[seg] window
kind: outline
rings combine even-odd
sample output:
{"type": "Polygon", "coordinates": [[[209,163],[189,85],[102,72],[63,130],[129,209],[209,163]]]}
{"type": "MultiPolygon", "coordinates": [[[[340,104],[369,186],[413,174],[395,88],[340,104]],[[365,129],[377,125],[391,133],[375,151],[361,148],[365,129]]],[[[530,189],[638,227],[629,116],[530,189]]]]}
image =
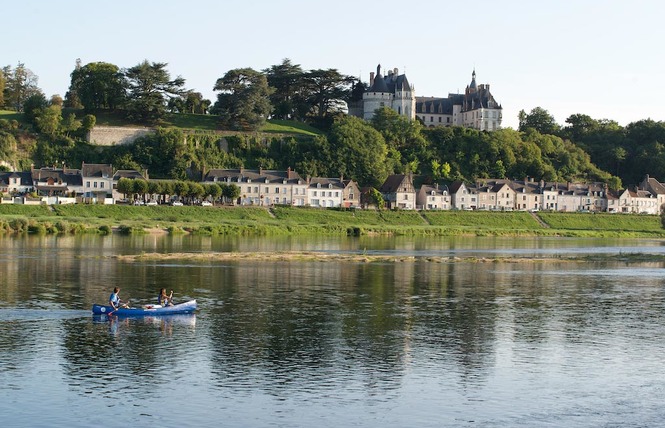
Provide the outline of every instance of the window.
{"type": "Polygon", "coordinates": [[[313,196],[316,197],[318,196],[317,191],[313,191],[313,196]]]}
{"type": "Polygon", "coordinates": [[[90,185],[90,181],[86,181],[86,188],[90,188],[91,186],[90,185]]]}
{"type": "Polygon", "coordinates": [[[100,188],[104,189],[105,185],[104,187],[105,183],[103,182],[100,183],[100,188]]]}
{"type": "Polygon", "coordinates": [[[251,186],[248,186],[247,188],[247,192],[250,193],[251,193],[251,186]]]}
{"type": "Polygon", "coordinates": [[[96,182],[94,182],[93,185],[94,188],[97,188],[98,183],[96,182]]]}
{"type": "Polygon", "coordinates": [[[438,122],[441,123],[442,122],[442,118],[440,117],[438,117],[438,122]]]}

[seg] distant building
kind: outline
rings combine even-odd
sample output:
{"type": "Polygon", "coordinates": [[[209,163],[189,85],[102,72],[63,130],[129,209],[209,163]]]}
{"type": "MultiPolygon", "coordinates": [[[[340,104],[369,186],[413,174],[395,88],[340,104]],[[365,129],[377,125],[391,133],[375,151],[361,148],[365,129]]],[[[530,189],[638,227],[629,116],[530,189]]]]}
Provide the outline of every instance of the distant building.
{"type": "Polygon", "coordinates": [[[348,105],[350,115],[360,117],[366,120],[371,120],[376,110],[383,107],[387,107],[412,120],[415,119],[416,102],[415,91],[412,85],[410,85],[405,74],[400,75],[398,69],[389,70],[386,76],[383,76],[381,72],[381,65],[377,65],[376,75],[373,71],[370,74],[370,79],[369,88],[366,90],[361,82],[358,82],[353,91],[353,99],[348,105]]]}
{"type": "Polygon", "coordinates": [[[416,192],[411,174],[395,174],[388,177],[379,190],[386,202],[386,207],[389,209],[402,209],[411,210],[416,209],[416,192]]]}
{"type": "Polygon", "coordinates": [[[464,94],[449,94],[447,98],[423,97],[416,97],[416,115],[426,127],[447,126],[460,126],[487,131],[494,131],[501,128],[502,114],[502,107],[494,98],[490,91],[490,84],[476,84],[476,74],[474,69],[471,82],[466,88],[464,94]]]}
{"type": "Polygon", "coordinates": [[[313,207],[337,208],[340,207],[346,208],[357,207],[360,205],[360,191],[358,185],[352,180],[345,180],[342,178],[316,178],[308,178],[308,188],[307,192],[308,204],[313,207]]]}
{"type": "Polygon", "coordinates": [[[241,195],[238,201],[240,205],[271,206],[279,204],[284,205],[305,206],[307,202],[307,184],[298,173],[290,168],[284,171],[257,169],[259,170],[241,169],[210,169],[203,178],[203,183],[214,183],[218,182],[237,185],[240,189],[241,195]]]}

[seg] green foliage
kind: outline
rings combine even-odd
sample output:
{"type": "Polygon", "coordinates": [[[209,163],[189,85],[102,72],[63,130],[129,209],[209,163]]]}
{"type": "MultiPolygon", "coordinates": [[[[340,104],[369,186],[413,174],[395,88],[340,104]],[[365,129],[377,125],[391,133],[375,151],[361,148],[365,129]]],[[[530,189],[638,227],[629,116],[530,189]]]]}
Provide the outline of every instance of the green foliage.
{"type": "Polygon", "coordinates": [[[27,98],[23,104],[24,117],[27,122],[35,124],[36,122],[36,118],[42,114],[45,109],[49,106],[48,102],[45,97],[42,93],[37,93],[27,98]]]}
{"type": "Polygon", "coordinates": [[[116,65],[104,62],[93,62],[81,67],[77,63],[77,67],[71,74],[71,82],[69,91],[66,96],[68,101],[67,105],[74,107],[82,106],[88,112],[100,110],[104,109],[111,110],[118,108],[123,105],[125,98],[125,91],[126,83],[123,75],[120,70],[116,65]]]}
{"type": "Polygon", "coordinates": [[[217,101],[212,110],[213,114],[219,115],[221,122],[230,129],[243,130],[257,130],[261,128],[272,110],[269,97],[273,91],[268,85],[266,76],[250,68],[229,70],[224,76],[218,79],[213,89],[220,92],[217,101]]]}
{"type": "Polygon", "coordinates": [[[553,116],[546,110],[540,107],[536,107],[527,114],[522,109],[519,113],[519,131],[525,131],[529,129],[532,129],[542,134],[557,134],[561,128],[556,122],[553,116]]]}
{"type": "Polygon", "coordinates": [[[141,63],[126,70],[125,75],[128,93],[127,108],[128,116],[133,119],[149,123],[154,123],[161,119],[166,112],[166,98],[172,96],[178,96],[182,94],[185,81],[181,76],[171,80],[165,63],[150,63],[146,60],[141,63]]]}
{"type": "Polygon", "coordinates": [[[355,117],[345,117],[333,125],[330,134],[331,172],[336,176],[348,177],[358,182],[378,186],[383,183],[389,174],[393,172],[387,163],[387,146],[381,134],[368,123],[355,117]]]}
{"type": "Polygon", "coordinates": [[[30,69],[26,68],[24,64],[19,62],[16,67],[6,66],[2,69],[2,74],[4,78],[4,89],[3,94],[4,102],[4,106],[13,109],[18,112],[23,111],[25,101],[34,95],[40,94],[44,95],[37,85],[38,78],[30,69]]]}

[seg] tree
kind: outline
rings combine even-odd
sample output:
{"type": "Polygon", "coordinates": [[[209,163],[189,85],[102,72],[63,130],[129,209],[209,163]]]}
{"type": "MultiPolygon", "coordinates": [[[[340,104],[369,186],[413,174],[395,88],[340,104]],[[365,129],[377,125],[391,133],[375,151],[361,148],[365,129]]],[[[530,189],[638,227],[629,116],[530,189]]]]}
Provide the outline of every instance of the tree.
{"type": "Polygon", "coordinates": [[[133,192],[133,180],[126,178],[121,178],[118,180],[117,187],[117,191],[123,194],[126,199],[128,195],[133,192]]]}
{"type": "Polygon", "coordinates": [[[393,172],[387,162],[387,147],[382,135],[369,124],[361,119],[348,116],[333,125],[330,134],[330,143],[332,156],[330,172],[338,176],[342,175],[350,178],[364,185],[379,185],[383,183],[389,174],[393,172]]]}
{"type": "Polygon", "coordinates": [[[149,185],[147,181],[142,179],[138,179],[134,180],[133,192],[141,197],[141,200],[145,201],[145,195],[148,193],[149,189],[149,185]]]}
{"type": "Polygon", "coordinates": [[[299,113],[304,109],[297,105],[303,101],[301,96],[303,83],[303,71],[300,65],[292,63],[290,59],[286,58],[278,65],[274,65],[263,71],[267,78],[268,85],[275,90],[270,96],[270,101],[274,108],[273,117],[280,119],[286,119],[299,118],[299,113]]]}
{"type": "Polygon", "coordinates": [[[352,85],[355,80],[352,76],[342,75],[335,69],[317,69],[305,73],[304,78],[305,90],[307,93],[307,99],[311,113],[320,119],[335,113],[341,112],[350,95],[352,85]]]}
{"type": "Polygon", "coordinates": [[[369,192],[369,196],[376,206],[378,210],[383,210],[385,207],[385,201],[382,195],[376,188],[372,187],[369,192]]]}
{"type": "Polygon", "coordinates": [[[96,116],[95,116],[91,114],[87,114],[82,118],[81,122],[82,126],[85,131],[89,131],[93,129],[96,123],[96,116]]]}
{"type": "Polygon", "coordinates": [[[266,76],[250,68],[229,70],[224,76],[218,79],[213,89],[220,92],[211,113],[219,115],[222,123],[231,129],[248,130],[258,130],[263,126],[272,109],[269,99],[272,90],[268,85],[266,76]]]}
{"type": "Polygon", "coordinates": [[[4,108],[5,102],[4,94],[6,82],[6,79],[4,75],[4,71],[0,69],[0,108],[4,108]]]}
{"type": "Polygon", "coordinates": [[[125,100],[126,81],[124,75],[116,65],[104,62],[93,62],[81,67],[77,62],[77,67],[71,74],[71,81],[70,88],[66,96],[69,105],[75,106],[78,103],[88,112],[100,110],[113,110],[121,107],[125,100]]]}
{"type": "Polygon", "coordinates": [[[23,106],[25,119],[29,122],[35,124],[36,117],[40,115],[49,105],[45,97],[42,93],[36,93],[31,96],[25,100],[23,106]]]}
{"type": "Polygon", "coordinates": [[[383,136],[389,148],[399,152],[399,156],[393,158],[397,163],[396,167],[402,172],[419,172],[417,167],[421,164],[428,166],[431,158],[431,153],[428,149],[429,143],[421,133],[423,126],[417,121],[411,120],[386,107],[375,110],[371,123],[383,136]]]}
{"type": "Polygon", "coordinates": [[[26,68],[24,64],[19,62],[17,66],[13,70],[10,65],[3,68],[3,73],[5,81],[4,96],[5,105],[17,111],[23,111],[23,106],[25,101],[32,96],[36,94],[40,94],[43,92],[37,87],[38,77],[32,71],[26,68]]]}
{"type": "Polygon", "coordinates": [[[128,114],[131,119],[147,122],[155,122],[162,118],[166,112],[166,98],[182,95],[185,81],[181,76],[171,80],[165,63],[150,63],[146,60],[141,63],[126,70],[124,74],[127,80],[128,94],[128,114]]]}
{"type": "Polygon", "coordinates": [[[556,122],[553,116],[546,110],[540,107],[536,107],[528,114],[524,114],[523,110],[520,112],[519,117],[520,122],[519,127],[519,131],[525,131],[529,128],[532,128],[542,134],[549,134],[556,135],[560,132],[561,128],[556,122]]]}
{"type": "Polygon", "coordinates": [[[54,137],[59,132],[62,119],[61,108],[58,106],[50,106],[38,112],[35,121],[39,132],[54,137]]]}

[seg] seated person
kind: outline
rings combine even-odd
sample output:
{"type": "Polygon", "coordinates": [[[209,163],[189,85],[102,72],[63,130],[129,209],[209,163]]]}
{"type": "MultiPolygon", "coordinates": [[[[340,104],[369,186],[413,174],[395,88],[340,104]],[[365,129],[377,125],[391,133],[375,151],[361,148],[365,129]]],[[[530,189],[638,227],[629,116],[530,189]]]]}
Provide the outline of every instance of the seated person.
{"type": "Polygon", "coordinates": [[[166,296],[166,290],[165,288],[161,288],[160,293],[158,297],[158,304],[162,306],[163,307],[167,306],[171,306],[173,305],[172,300],[173,293],[172,289],[170,295],[166,296]]]}
{"type": "Polygon", "coordinates": [[[120,291],[119,287],[115,287],[112,294],[110,295],[109,300],[109,304],[113,309],[114,311],[121,307],[126,308],[128,307],[128,302],[123,303],[119,297],[119,291],[120,291]]]}

